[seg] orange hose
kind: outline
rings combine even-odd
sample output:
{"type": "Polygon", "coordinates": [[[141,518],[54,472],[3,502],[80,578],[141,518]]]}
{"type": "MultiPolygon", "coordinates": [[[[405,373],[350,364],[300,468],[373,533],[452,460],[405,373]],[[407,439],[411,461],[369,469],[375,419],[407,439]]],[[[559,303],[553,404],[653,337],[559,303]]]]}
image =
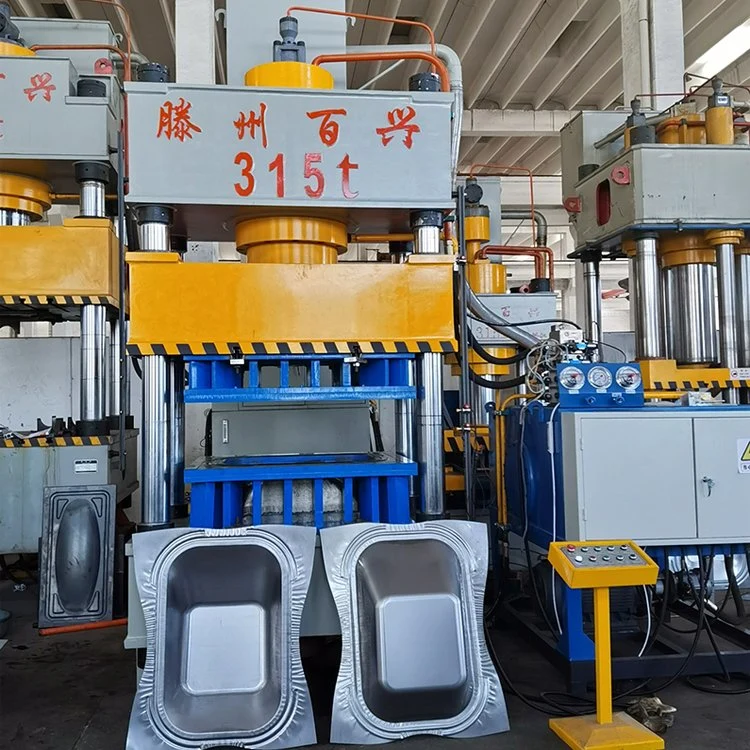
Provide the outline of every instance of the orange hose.
{"type": "Polygon", "coordinates": [[[68,50],[89,50],[108,51],[118,55],[122,60],[124,68],[124,81],[131,81],[130,59],[129,55],[124,51],[118,47],[112,45],[96,44],[40,44],[31,46],[29,49],[33,51],[68,50]]]}
{"type": "Polygon", "coordinates": [[[544,257],[541,251],[541,248],[508,246],[490,246],[489,245],[481,248],[476,257],[482,259],[492,256],[510,255],[513,256],[528,256],[534,258],[535,276],[538,278],[543,278],[545,273],[544,268],[544,257]]]}
{"type": "Polygon", "coordinates": [[[328,63],[368,61],[418,59],[431,62],[439,74],[441,82],[441,89],[445,92],[450,92],[450,78],[447,67],[438,57],[429,53],[417,51],[403,52],[361,53],[326,54],[317,56],[312,62],[313,65],[321,65],[328,63]]]}
{"type": "Polygon", "coordinates": [[[41,636],[46,636],[82,632],[111,628],[115,627],[126,626],[128,622],[127,618],[123,618],[108,621],[88,623],[40,629],[38,631],[41,636]]]}
{"type": "Polygon", "coordinates": [[[388,23],[418,27],[424,29],[427,33],[430,41],[431,49],[431,53],[435,56],[436,48],[436,42],[434,33],[431,27],[427,24],[423,22],[398,18],[388,17],[359,13],[304,6],[293,6],[287,8],[286,15],[291,16],[293,11],[298,11],[316,13],[327,15],[341,16],[388,23]]]}
{"type": "Polygon", "coordinates": [[[535,261],[535,271],[539,278],[547,276],[550,283],[550,289],[553,290],[555,277],[554,272],[554,254],[550,247],[538,247],[528,248],[524,246],[508,246],[498,245],[496,246],[488,245],[481,248],[477,257],[486,257],[487,254],[494,255],[501,255],[505,253],[511,255],[532,255],[538,257],[541,265],[539,270],[535,261]],[[545,258],[546,260],[546,270],[545,267],[545,258]]]}

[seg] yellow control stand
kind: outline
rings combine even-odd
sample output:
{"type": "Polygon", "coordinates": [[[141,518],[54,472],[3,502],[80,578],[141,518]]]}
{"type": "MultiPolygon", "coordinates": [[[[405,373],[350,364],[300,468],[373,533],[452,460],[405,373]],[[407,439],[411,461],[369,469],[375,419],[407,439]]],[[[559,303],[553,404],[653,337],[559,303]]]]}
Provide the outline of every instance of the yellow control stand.
{"type": "Polygon", "coordinates": [[[596,715],[550,719],[549,727],[573,750],[663,750],[665,741],[625,713],[612,713],[611,643],[609,589],[613,587],[651,585],[657,581],[658,567],[635,542],[624,540],[609,541],[555,542],[550,545],[548,559],[557,573],[571,589],[593,588],[594,600],[596,687],[596,715]]]}

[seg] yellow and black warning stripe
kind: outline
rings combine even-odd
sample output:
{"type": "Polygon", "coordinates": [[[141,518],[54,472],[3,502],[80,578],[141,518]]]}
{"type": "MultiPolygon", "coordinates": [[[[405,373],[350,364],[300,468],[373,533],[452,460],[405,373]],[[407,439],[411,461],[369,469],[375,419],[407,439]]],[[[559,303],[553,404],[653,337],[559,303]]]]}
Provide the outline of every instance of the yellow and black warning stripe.
{"type": "MultiPolygon", "coordinates": [[[[463,453],[464,445],[462,437],[449,432],[444,432],[444,451],[447,453],[463,453]]],[[[485,436],[479,435],[472,435],[471,440],[472,450],[479,452],[489,452],[489,441],[485,436]]]]}
{"type": "Polygon", "coordinates": [[[39,437],[22,439],[18,438],[5,439],[0,442],[0,446],[6,448],[52,447],[93,446],[111,445],[114,442],[112,436],[88,436],[84,437],[76,436],[54,437],[50,436],[48,437],[39,437]]]}
{"type": "Polygon", "coordinates": [[[327,354],[331,355],[340,354],[351,355],[415,353],[451,353],[456,351],[456,341],[403,341],[331,342],[255,342],[197,343],[159,344],[129,344],[126,349],[131,356],[143,355],[182,356],[226,355],[237,356],[275,356],[327,354]]]}
{"type": "Polygon", "coordinates": [[[684,380],[686,381],[655,381],[654,386],[655,390],[670,391],[704,389],[747,388],[750,387],[750,381],[746,380],[716,380],[706,381],[702,380],[692,381],[684,380]]]}
{"type": "Polygon", "coordinates": [[[97,295],[91,296],[67,295],[2,295],[0,298],[4,306],[40,307],[57,306],[106,305],[116,305],[116,301],[114,297],[97,295]]]}

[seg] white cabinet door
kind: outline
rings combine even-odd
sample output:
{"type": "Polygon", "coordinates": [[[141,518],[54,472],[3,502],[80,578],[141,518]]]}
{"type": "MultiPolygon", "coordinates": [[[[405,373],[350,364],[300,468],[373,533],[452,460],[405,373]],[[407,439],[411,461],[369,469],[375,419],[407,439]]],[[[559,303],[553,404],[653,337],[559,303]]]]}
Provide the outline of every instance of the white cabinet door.
{"type": "Polygon", "coordinates": [[[742,472],[742,455],[750,443],[750,417],[732,418],[721,418],[707,414],[706,417],[697,417],[693,420],[694,426],[698,531],[701,539],[712,540],[719,539],[750,540],[750,473],[742,472]]]}
{"type": "Polygon", "coordinates": [[[656,419],[634,417],[588,418],[584,416],[581,420],[581,430],[579,444],[579,487],[583,497],[579,497],[581,527],[587,539],[632,539],[645,543],[663,541],[690,541],[696,538],[695,489],[694,474],[692,420],[668,417],[656,419]]]}

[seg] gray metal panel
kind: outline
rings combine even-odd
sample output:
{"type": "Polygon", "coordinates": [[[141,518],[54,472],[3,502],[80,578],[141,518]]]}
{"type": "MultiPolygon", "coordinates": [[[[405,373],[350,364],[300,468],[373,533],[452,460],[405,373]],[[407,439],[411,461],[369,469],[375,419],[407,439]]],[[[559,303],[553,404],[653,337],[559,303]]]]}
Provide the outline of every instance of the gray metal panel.
{"type": "Polygon", "coordinates": [[[618,156],[576,187],[575,194],[581,197],[582,210],[575,219],[578,246],[617,237],[630,227],[688,226],[713,227],[750,226],[747,207],[750,200],[750,188],[744,176],[750,171],[750,149],[732,146],[688,146],[638,145],[618,156]],[[600,225],[597,218],[597,187],[604,182],[609,182],[612,206],[611,219],[600,225]],[[629,181],[620,185],[612,179],[612,170],[617,167],[627,168],[630,174],[629,181]]]}
{"type": "MultiPolygon", "coordinates": [[[[226,20],[227,76],[229,85],[243,86],[245,74],[250,68],[273,60],[273,41],[279,38],[279,20],[285,9],[280,3],[264,2],[248,2],[244,0],[226,0],[227,13],[226,20]]],[[[346,42],[347,18],[333,16],[299,12],[295,14],[299,21],[299,39],[306,43],[306,58],[309,63],[318,55],[345,52],[346,42]]],[[[337,88],[346,87],[346,65],[333,65],[328,68],[336,77],[337,88]]],[[[318,8],[346,11],[344,0],[318,0],[314,6],[318,8]]]]}
{"type": "Polygon", "coordinates": [[[443,93],[306,91],[146,84],[128,84],[130,163],[130,202],[206,206],[260,207],[292,206],[333,208],[372,207],[442,208],[451,206],[451,117],[453,96],[443,93]],[[165,103],[179,104],[190,103],[189,116],[200,131],[193,130],[183,140],[160,133],[160,110],[165,103]],[[415,113],[413,121],[421,130],[413,134],[411,147],[404,143],[407,134],[400,130],[386,146],[375,129],[388,126],[388,113],[399,108],[406,113],[411,106],[415,113]],[[323,145],[319,134],[321,118],[311,119],[306,113],[329,109],[345,109],[348,114],[336,118],[340,125],[338,141],[330,147],[323,145]],[[326,185],[321,198],[311,198],[304,190],[317,188],[316,178],[304,178],[306,154],[320,155],[320,162],[311,164],[323,173],[326,185]],[[255,130],[255,140],[247,129],[241,134],[234,121],[253,112],[258,116],[264,103],[267,147],[263,146],[261,126],[255,130]],[[246,185],[237,155],[247,152],[254,160],[254,191],[247,197],[238,194],[246,185]],[[277,195],[277,173],[268,166],[282,152],[285,159],[285,197],[277,195]],[[356,167],[350,171],[350,198],[345,197],[340,165],[347,156],[356,167]]]}
{"type": "MultiPolygon", "coordinates": [[[[631,412],[626,418],[592,419],[582,414],[577,421],[573,445],[578,453],[578,507],[572,522],[577,528],[568,525],[568,512],[572,511],[575,497],[566,496],[566,534],[573,538],[588,539],[631,538],[644,543],[661,539],[693,539],[697,536],[693,474],[692,422],[688,419],[673,419],[666,415],[657,420],[645,420],[631,412]]],[[[565,435],[565,445],[570,446],[565,435]]]]}
{"type": "MultiPolygon", "coordinates": [[[[480,300],[491,310],[511,322],[524,322],[539,319],[548,319],[557,317],[556,310],[556,294],[543,292],[530,294],[517,294],[513,293],[497,295],[478,295],[480,300]]],[[[472,319],[470,323],[472,331],[480,344],[485,345],[515,345],[510,339],[485,324],[472,319]]],[[[537,336],[548,337],[552,324],[525,325],[523,329],[537,336]]]]}
{"type": "Polygon", "coordinates": [[[739,458],[750,442],[750,416],[727,420],[717,420],[708,416],[694,419],[695,455],[695,483],[697,499],[698,535],[703,538],[720,538],[730,540],[750,540],[750,473],[740,473],[739,468],[739,458]]]}
{"type": "MultiPolygon", "coordinates": [[[[6,161],[22,159],[46,160],[70,162],[80,160],[106,161],[111,159],[110,147],[115,145],[116,123],[119,119],[120,95],[107,76],[100,77],[108,86],[109,98],[76,97],[74,89],[79,76],[69,60],[37,57],[3,57],[2,70],[5,76],[2,82],[4,108],[0,146],[0,164],[12,168],[6,161]],[[32,77],[49,76],[50,89],[33,92],[32,77]]],[[[52,179],[56,174],[52,166],[49,173],[38,175],[52,179]]]]}
{"type": "Polygon", "coordinates": [[[45,488],[62,485],[84,487],[95,483],[116,485],[118,502],[123,500],[137,489],[137,432],[128,433],[126,447],[130,458],[124,479],[119,469],[119,456],[110,454],[116,445],[12,448],[0,448],[0,554],[19,553],[36,553],[42,528],[42,504],[45,488]]]}
{"type": "MultiPolygon", "coordinates": [[[[104,21],[15,17],[14,21],[21,31],[26,46],[56,44],[109,45],[117,45],[118,41],[109,22],[104,21]]],[[[66,50],[65,53],[81,76],[93,74],[96,60],[109,56],[107,50],[66,50]]],[[[41,50],[36,54],[41,57],[61,57],[61,51],[49,51],[41,50]]]]}
{"type": "Polygon", "coordinates": [[[576,195],[575,187],[578,182],[578,167],[584,164],[599,164],[609,161],[623,146],[624,140],[622,136],[601,149],[596,149],[594,144],[625,123],[627,112],[609,112],[583,111],[566,124],[561,131],[562,187],[563,198],[576,195]]]}
{"type": "Polygon", "coordinates": [[[38,417],[49,425],[51,416],[66,418],[78,413],[73,403],[73,395],[79,392],[78,339],[58,337],[0,339],[0,380],[3,384],[3,397],[0,401],[0,425],[16,430],[25,431],[36,429],[38,417]]]}
{"type": "Polygon", "coordinates": [[[112,485],[76,487],[46,487],[44,493],[44,512],[40,550],[39,628],[52,627],[111,619],[115,534],[116,488],[112,485]]]}
{"type": "Polygon", "coordinates": [[[365,453],[370,451],[370,427],[369,404],[321,404],[215,405],[212,412],[212,447],[214,456],[221,456],[332,453],[365,453]]]}

